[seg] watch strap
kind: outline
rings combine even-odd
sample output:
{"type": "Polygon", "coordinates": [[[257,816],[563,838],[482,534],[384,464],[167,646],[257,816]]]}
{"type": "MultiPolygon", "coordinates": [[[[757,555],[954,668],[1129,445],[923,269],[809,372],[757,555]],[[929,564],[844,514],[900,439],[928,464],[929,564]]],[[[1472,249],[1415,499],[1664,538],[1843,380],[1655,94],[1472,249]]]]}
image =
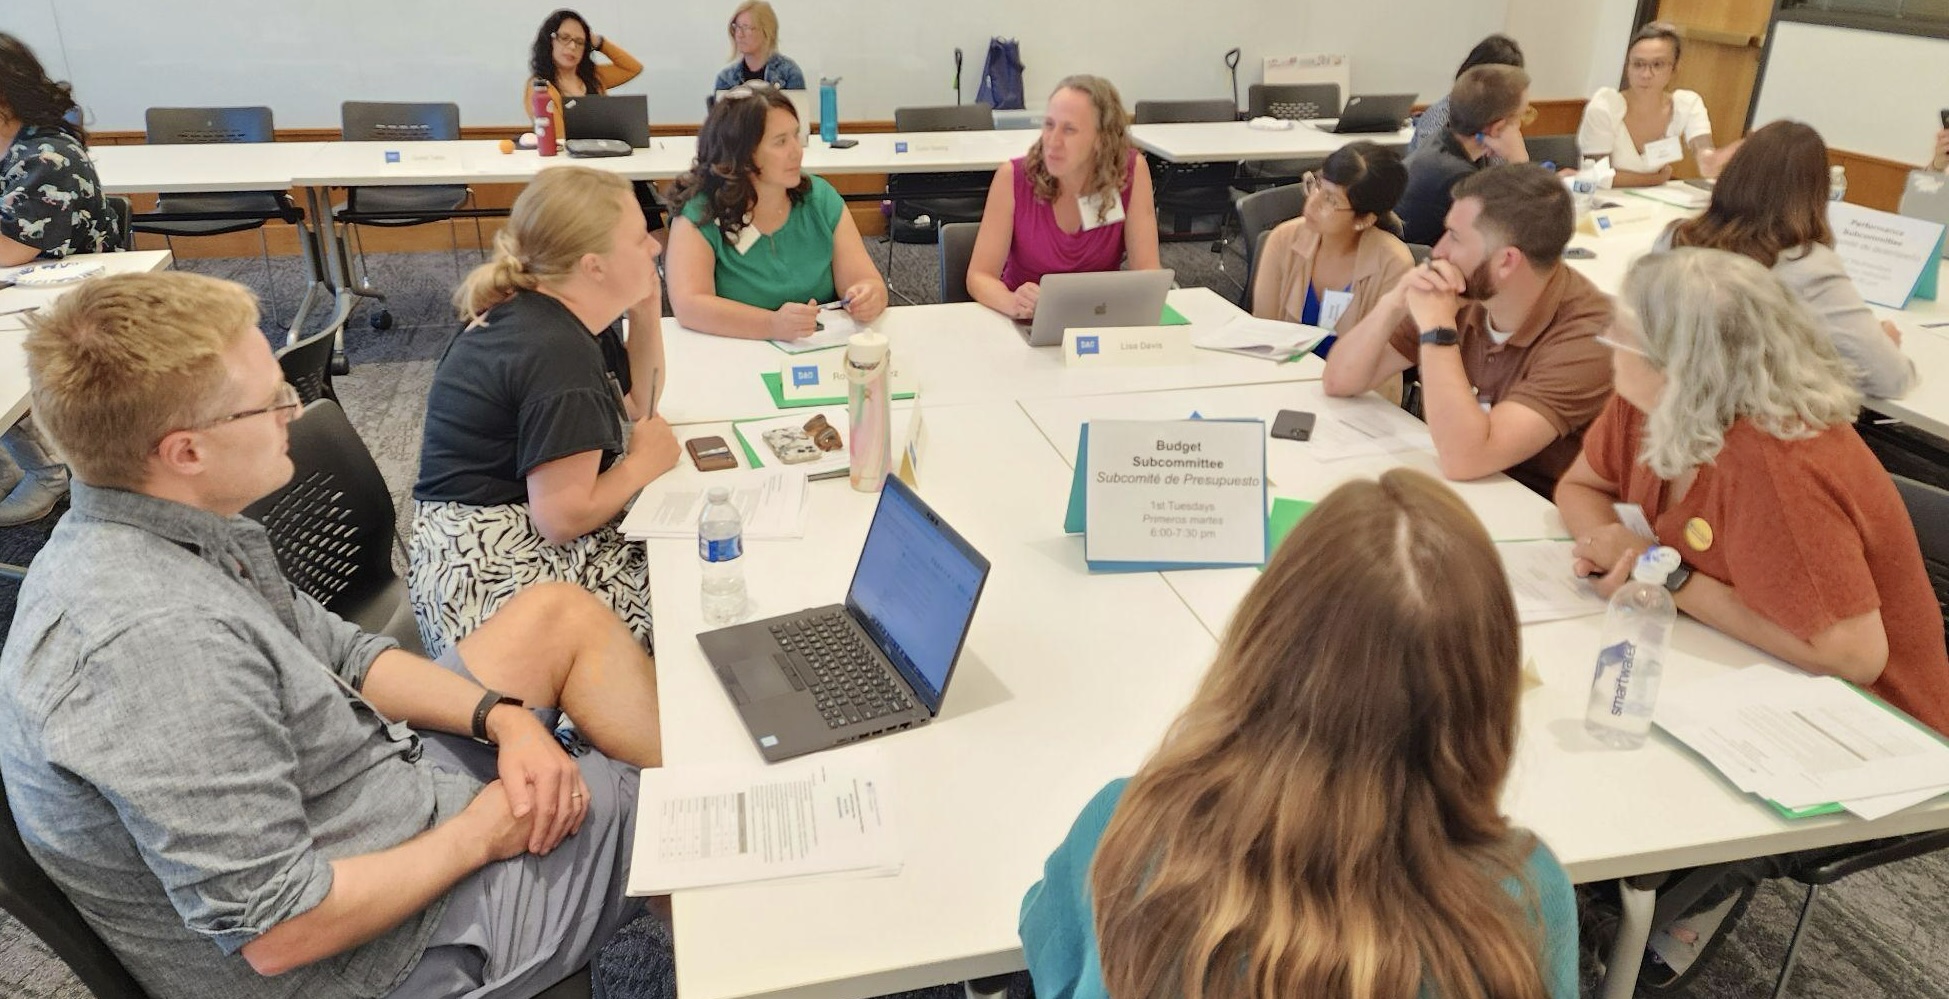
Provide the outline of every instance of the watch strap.
{"type": "Polygon", "coordinates": [[[1443,326],[1433,328],[1420,333],[1419,340],[1421,345],[1452,346],[1457,345],[1459,341],[1459,331],[1453,327],[1443,326]]]}
{"type": "Polygon", "coordinates": [[[473,712],[471,723],[471,734],[473,739],[483,744],[492,745],[486,726],[487,717],[493,708],[502,704],[510,704],[518,707],[524,705],[521,700],[487,688],[473,712]]]}

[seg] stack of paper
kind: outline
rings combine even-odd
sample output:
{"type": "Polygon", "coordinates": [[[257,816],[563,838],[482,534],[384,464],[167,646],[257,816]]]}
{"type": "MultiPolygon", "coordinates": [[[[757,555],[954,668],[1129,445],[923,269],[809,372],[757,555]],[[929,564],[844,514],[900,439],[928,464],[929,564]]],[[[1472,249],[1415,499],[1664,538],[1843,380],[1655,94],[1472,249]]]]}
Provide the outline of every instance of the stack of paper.
{"type": "Polygon", "coordinates": [[[1199,348],[1229,352],[1278,361],[1284,361],[1312,350],[1330,332],[1320,327],[1260,318],[1241,313],[1222,326],[1194,326],[1191,335],[1192,343],[1199,348]]]}
{"type": "Polygon", "coordinates": [[[1432,451],[1434,446],[1426,426],[1398,407],[1383,401],[1370,399],[1336,407],[1336,413],[1321,414],[1310,440],[1305,445],[1310,457],[1323,462],[1335,461],[1358,457],[1374,457],[1413,450],[1432,451]]]}
{"type": "Polygon", "coordinates": [[[730,488],[730,500],[742,517],[742,537],[748,540],[796,539],[803,537],[807,505],[806,477],[781,469],[713,473],[701,481],[686,477],[681,484],[662,489],[655,483],[632,505],[620,529],[626,538],[633,540],[656,538],[683,538],[695,536],[710,487],[722,485],[730,488]]]}
{"type": "Polygon", "coordinates": [[[1840,679],[1809,675],[1787,667],[1757,665],[1701,682],[1668,689],[1656,709],[1656,723],[1707,760],[1742,790],[1763,796],[1789,815],[1820,814],[1841,807],[1871,820],[1949,792],[1949,745],[1915,722],[1840,679]]]}
{"type": "Polygon", "coordinates": [[[756,882],[898,875],[903,856],[890,813],[888,767],[876,748],[862,747],[771,766],[761,764],[645,769],[642,773],[637,803],[638,813],[627,892],[631,895],[657,895],[682,890],[756,882]]]}
{"type": "Polygon", "coordinates": [[[846,346],[850,337],[862,329],[852,318],[850,314],[840,309],[822,309],[819,313],[818,321],[822,329],[806,337],[795,340],[769,340],[775,347],[789,354],[797,354],[846,346]]]}
{"type": "Polygon", "coordinates": [[[1572,575],[1573,543],[1567,540],[1498,541],[1496,545],[1513,592],[1520,623],[1527,625],[1560,619],[1605,613],[1608,604],[1587,581],[1572,575]]]}

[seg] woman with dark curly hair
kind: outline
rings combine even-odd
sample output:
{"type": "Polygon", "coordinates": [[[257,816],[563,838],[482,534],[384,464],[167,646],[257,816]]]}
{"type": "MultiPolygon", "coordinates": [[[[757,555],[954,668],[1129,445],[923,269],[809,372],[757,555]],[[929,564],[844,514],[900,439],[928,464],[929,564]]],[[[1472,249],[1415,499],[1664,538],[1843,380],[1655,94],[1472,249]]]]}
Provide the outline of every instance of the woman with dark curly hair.
{"type": "Polygon", "coordinates": [[[690,171],[676,180],[670,196],[674,214],[666,263],[666,277],[674,315],[687,329],[739,338],[797,340],[818,330],[819,304],[839,300],[857,323],[871,323],[887,306],[886,287],[841,196],[826,181],[803,173],[798,117],[791,101],[779,90],[754,82],[723,92],[699,132],[696,159],[690,171]]]}
{"type": "MultiPolygon", "coordinates": [[[[0,266],[18,265],[40,258],[57,258],[79,253],[111,251],[120,248],[121,232],[87,152],[80,110],[67,83],[52,81],[34,53],[15,36],[0,32],[0,266]]],[[[45,517],[67,491],[67,469],[42,443],[30,420],[23,420],[0,437],[5,452],[0,467],[0,527],[21,524],[45,517]]]]}
{"type": "Polygon", "coordinates": [[[642,72],[642,64],[612,40],[595,34],[581,14],[571,9],[558,9],[544,20],[533,42],[530,60],[530,74],[521,95],[524,120],[532,114],[530,103],[533,85],[538,79],[548,85],[554,111],[556,136],[564,136],[561,110],[563,98],[602,94],[633,79],[642,72]],[[599,51],[608,62],[599,66],[592,56],[599,51]]]}
{"type": "Polygon", "coordinates": [[[967,289],[978,302],[1018,320],[1032,319],[1039,297],[1039,284],[1044,274],[1116,270],[1123,262],[1132,270],[1161,269],[1152,181],[1144,160],[1128,139],[1130,117],[1113,85],[1098,76],[1074,75],[1060,81],[1048,100],[1041,136],[1026,155],[998,168],[991,185],[967,277],[967,289]]]}

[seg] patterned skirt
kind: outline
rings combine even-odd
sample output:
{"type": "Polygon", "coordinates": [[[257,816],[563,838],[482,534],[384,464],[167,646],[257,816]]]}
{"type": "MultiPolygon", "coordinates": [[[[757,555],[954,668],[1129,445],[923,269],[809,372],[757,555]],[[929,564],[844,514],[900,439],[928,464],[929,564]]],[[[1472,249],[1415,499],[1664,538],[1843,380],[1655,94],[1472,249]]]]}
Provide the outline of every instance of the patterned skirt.
{"type": "Polygon", "coordinates": [[[652,625],[645,545],[626,540],[617,529],[620,518],[565,545],[551,544],[535,527],[525,504],[482,506],[461,503],[416,501],[409,550],[409,588],[417,625],[429,657],[441,656],[527,585],[554,580],[573,583],[593,593],[617,613],[647,650],[652,645],[652,625]]]}

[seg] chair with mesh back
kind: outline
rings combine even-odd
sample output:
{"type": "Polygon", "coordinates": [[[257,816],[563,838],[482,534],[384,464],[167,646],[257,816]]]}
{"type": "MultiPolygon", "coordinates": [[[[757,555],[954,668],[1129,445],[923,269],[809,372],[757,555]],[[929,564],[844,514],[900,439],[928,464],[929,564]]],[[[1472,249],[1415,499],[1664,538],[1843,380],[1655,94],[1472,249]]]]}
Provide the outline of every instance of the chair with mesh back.
{"type": "MultiPolygon", "coordinates": [[[[1222,221],[1231,209],[1231,183],[1237,174],[1238,164],[1234,162],[1202,162],[1172,163],[1159,158],[1151,158],[1150,162],[1156,206],[1160,216],[1168,213],[1171,218],[1170,233],[1187,235],[1186,221],[1212,216],[1222,221]]],[[[1198,100],[1138,101],[1133,112],[1133,124],[1213,122],[1237,121],[1237,109],[1229,99],[1198,100]]]]}
{"type": "Polygon", "coordinates": [[[967,288],[967,274],[979,228],[979,221],[947,223],[939,228],[939,253],[941,265],[940,284],[940,301],[945,304],[974,301],[967,288]]]}
{"type": "MultiPolygon", "coordinates": [[[[1314,83],[1310,84],[1254,84],[1248,88],[1248,118],[1266,117],[1296,121],[1303,121],[1337,116],[1341,108],[1340,87],[1335,83],[1314,83]]],[[[1243,173],[1247,178],[1263,180],[1296,177],[1320,164],[1323,156],[1303,159],[1271,160],[1245,163],[1243,173]]]]}
{"type": "MultiPolygon", "coordinates": [[[[375,186],[348,188],[345,202],[334,207],[334,221],[349,225],[359,264],[353,293],[383,302],[386,296],[371,286],[365,273],[365,256],[358,235],[358,226],[403,227],[446,221],[449,225],[456,278],[460,275],[458,233],[454,212],[472,206],[473,192],[464,184],[445,185],[375,186]]],[[[458,106],[452,103],[387,102],[342,102],[342,136],[345,141],[392,142],[455,140],[461,138],[458,106]]],[[[392,326],[392,316],[383,306],[369,316],[370,324],[378,330],[392,326]]],[[[474,219],[478,245],[485,246],[478,219],[474,219]]],[[[350,274],[350,261],[341,258],[341,267],[350,274]]],[[[345,241],[338,241],[343,255],[345,241]]]]}
{"type": "Polygon", "coordinates": [[[276,351],[276,357],[282,369],[286,381],[296,388],[302,401],[307,405],[321,398],[338,402],[331,380],[336,341],[343,324],[337,324],[276,351]]]}
{"type": "Polygon", "coordinates": [[[4,780],[0,778],[0,907],[28,928],[66,964],[97,999],[150,999],[147,993],[26,849],[5,795],[4,780]]]}
{"type": "Polygon", "coordinates": [[[1530,162],[1538,164],[1547,163],[1559,168],[1578,169],[1581,163],[1579,147],[1576,134],[1559,134],[1555,135],[1525,136],[1524,143],[1530,162]]]}
{"type": "MultiPolygon", "coordinates": [[[[895,212],[889,228],[896,241],[912,243],[936,242],[936,229],[950,222],[979,222],[986,202],[985,192],[994,174],[993,170],[934,173],[897,173],[888,176],[887,187],[895,212]],[[934,197],[931,192],[964,192],[934,197]],[[917,221],[924,217],[929,221],[924,224],[917,221]]],[[[992,107],[985,103],[978,104],[895,108],[894,115],[895,131],[903,133],[930,132],[993,131],[994,123],[992,107]]]]}
{"type": "Polygon", "coordinates": [[[1247,310],[1251,308],[1261,252],[1266,238],[1272,228],[1285,221],[1299,216],[1303,211],[1306,197],[1302,185],[1294,184],[1258,191],[1243,197],[1236,204],[1240,227],[1240,237],[1237,241],[1242,250],[1243,264],[1239,305],[1247,310]]]}
{"type": "MultiPolygon", "coordinates": [[[[279,317],[265,225],[273,219],[295,224],[303,219],[303,212],[284,191],[254,191],[244,192],[182,193],[160,195],[154,210],[159,213],[255,213],[253,217],[197,219],[137,222],[136,231],[163,236],[173,249],[173,238],[216,235],[257,230],[274,323],[279,317]]],[[[151,107],[145,111],[145,133],[148,144],[192,144],[259,143],[275,141],[272,111],[269,107],[151,107]]]]}

